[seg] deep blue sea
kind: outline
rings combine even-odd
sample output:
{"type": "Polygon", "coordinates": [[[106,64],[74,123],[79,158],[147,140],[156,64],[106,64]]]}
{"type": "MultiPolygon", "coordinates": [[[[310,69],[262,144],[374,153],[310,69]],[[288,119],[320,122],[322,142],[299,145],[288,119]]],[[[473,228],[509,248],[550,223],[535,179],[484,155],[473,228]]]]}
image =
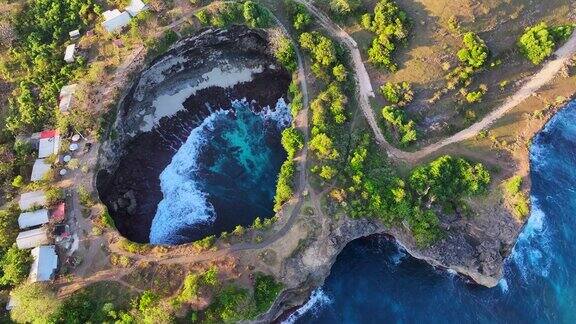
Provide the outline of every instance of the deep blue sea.
{"type": "Polygon", "coordinates": [[[555,116],[535,139],[531,150],[532,210],[530,218],[505,266],[505,276],[498,286],[490,289],[467,283],[456,275],[435,269],[423,262],[410,257],[393,242],[381,237],[373,237],[352,242],[339,257],[323,287],[316,291],[310,301],[290,321],[301,323],[385,323],[389,322],[418,323],[576,323],[576,190],[576,100],[555,116]]]}

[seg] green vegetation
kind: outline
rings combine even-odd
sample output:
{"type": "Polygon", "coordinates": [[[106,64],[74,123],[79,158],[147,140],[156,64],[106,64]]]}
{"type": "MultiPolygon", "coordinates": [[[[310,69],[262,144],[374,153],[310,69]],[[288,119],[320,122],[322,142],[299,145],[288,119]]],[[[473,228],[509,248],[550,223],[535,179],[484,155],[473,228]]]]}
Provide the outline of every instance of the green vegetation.
{"type": "Polygon", "coordinates": [[[300,46],[310,54],[313,63],[311,68],[314,74],[319,78],[326,81],[332,77],[333,68],[339,64],[338,57],[341,53],[341,49],[329,38],[317,32],[305,32],[300,35],[299,40],[300,46]]]}
{"type": "Polygon", "coordinates": [[[237,23],[244,23],[253,28],[265,28],[270,26],[272,22],[270,15],[266,8],[255,2],[250,0],[243,2],[225,2],[219,3],[214,6],[214,10],[209,11],[205,9],[198,12],[195,15],[202,24],[221,28],[237,23]]]}
{"type": "Polygon", "coordinates": [[[276,282],[273,277],[258,273],[255,276],[254,290],[252,293],[247,289],[232,285],[224,286],[214,297],[212,303],[206,310],[203,315],[206,322],[213,323],[219,322],[229,323],[253,319],[259,314],[269,309],[275,299],[284,285],[276,282]]]}
{"type": "Polygon", "coordinates": [[[293,195],[294,186],[293,181],[294,176],[296,169],[295,164],[293,160],[288,159],[282,164],[278,178],[276,188],[276,192],[274,200],[274,211],[279,211],[284,203],[290,199],[293,195]]]}
{"type": "Polygon", "coordinates": [[[395,2],[391,0],[380,0],[375,6],[373,14],[365,13],[361,19],[361,24],[363,28],[376,34],[368,51],[368,56],[370,61],[377,66],[386,68],[392,71],[396,71],[397,67],[393,61],[391,56],[399,43],[406,41],[408,36],[409,22],[407,14],[397,6],[395,2]]]}
{"type": "Polygon", "coordinates": [[[464,34],[463,38],[463,42],[464,46],[457,54],[460,61],[467,66],[475,68],[479,68],[483,67],[486,63],[489,56],[489,52],[488,48],[483,40],[475,34],[470,32],[464,34]]]}
{"type": "Polygon", "coordinates": [[[417,133],[415,129],[415,123],[407,117],[405,112],[402,108],[408,105],[413,99],[413,92],[410,84],[406,82],[396,83],[396,84],[388,82],[379,89],[385,99],[391,104],[382,108],[382,116],[390,127],[391,135],[397,140],[400,145],[404,147],[417,140],[417,133]]]}
{"type": "Polygon", "coordinates": [[[281,37],[276,42],[274,52],[275,57],[286,69],[292,73],[296,71],[298,67],[298,63],[296,53],[293,45],[289,38],[285,37],[281,37]]]}
{"type": "Polygon", "coordinates": [[[0,277],[0,285],[9,286],[14,286],[19,284],[27,278],[32,261],[32,257],[29,251],[19,249],[14,245],[9,248],[2,256],[0,260],[0,266],[2,270],[2,277],[0,277]]]}
{"type": "Polygon", "coordinates": [[[415,128],[415,124],[413,120],[409,120],[404,111],[393,105],[385,106],[382,110],[382,115],[385,121],[395,128],[397,133],[395,137],[397,138],[401,146],[406,146],[413,142],[417,140],[417,133],[415,128]]]}
{"type": "Polygon", "coordinates": [[[505,197],[508,203],[512,208],[514,214],[519,220],[523,221],[530,211],[529,206],[529,200],[526,194],[521,190],[523,181],[523,178],[519,176],[514,176],[504,182],[504,189],[505,197]]]}
{"type": "Polygon", "coordinates": [[[266,311],[270,308],[283,287],[282,284],[275,281],[274,277],[262,274],[263,273],[258,273],[255,275],[254,294],[254,298],[257,315],[266,311]]]}
{"type": "Polygon", "coordinates": [[[282,135],[281,142],[283,147],[287,153],[289,159],[293,159],[297,151],[302,149],[304,145],[304,141],[302,133],[298,130],[293,127],[289,127],[282,131],[282,135]]]}
{"type": "Polygon", "coordinates": [[[216,267],[212,267],[199,274],[197,273],[192,273],[186,276],[183,287],[180,293],[176,298],[179,303],[183,303],[193,301],[198,299],[200,295],[201,289],[208,287],[216,287],[218,284],[218,270],[216,267]]]}
{"type": "Polygon", "coordinates": [[[434,243],[443,235],[435,212],[440,206],[444,214],[468,210],[462,198],[483,193],[487,188],[490,178],[489,174],[481,164],[471,164],[463,159],[444,156],[413,170],[406,181],[397,176],[378,147],[371,139],[368,133],[354,139],[354,149],[349,158],[345,174],[347,179],[340,189],[334,189],[330,194],[333,200],[341,204],[351,218],[369,217],[378,218],[388,226],[401,226],[407,224],[418,246],[424,247],[434,243]]]}
{"type": "Polygon", "coordinates": [[[395,83],[388,82],[380,88],[380,91],[386,100],[390,103],[402,107],[408,105],[413,99],[414,95],[410,84],[407,82],[395,83]]]}
{"type": "Polygon", "coordinates": [[[428,202],[439,202],[442,204],[451,204],[457,209],[462,197],[474,195],[484,192],[487,188],[490,181],[490,176],[487,170],[480,164],[473,165],[461,158],[454,158],[450,156],[443,156],[426,165],[418,167],[412,172],[409,178],[409,183],[411,187],[420,197],[428,202]]]}
{"type": "Polygon", "coordinates": [[[551,55],[556,47],[558,42],[564,41],[571,35],[574,30],[574,25],[566,25],[554,27],[549,27],[544,21],[538,24],[527,28],[518,41],[518,45],[523,55],[535,65],[538,65],[551,55]]]}
{"type": "Polygon", "coordinates": [[[297,31],[302,32],[308,29],[312,22],[312,17],[307,10],[305,6],[292,0],[285,0],[284,4],[287,11],[291,19],[293,27],[297,31]]]}
{"type": "Polygon", "coordinates": [[[327,0],[331,11],[338,16],[342,17],[347,16],[357,11],[361,4],[361,0],[327,0]]]}
{"type": "Polygon", "coordinates": [[[28,250],[20,250],[14,245],[19,231],[17,220],[20,213],[20,210],[16,204],[11,204],[5,209],[0,211],[0,286],[9,287],[15,286],[23,282],[27,277],[32,259],[28,250]]]}
{"type": "Polygon", "coordinates": [[[18,305],[10,313],[11,319],[18,323],[50,323],[56,316],[61,306],[61,301],[57,299],[56,295],[51,291],[47,285],[39,283],[25,283],[12,290],[12,296],[18,305]]]}
{"type": "Polygon", "coordinates": [[[303,102],[303,95],[299,86],[299,84],[296,80],[292,80],[292,81],[289,87],[290,108],[291,114],[293,119],[295,119],[298,114],[303,108],[304,103],[303,102]]]}
{"type": "Polygon", "coordinates": [[[139,243],[133,242],[127,239],[121,239],[119,242],[119,247],[125,251],[136,254],[145,253],[151,250],[151,246],[148,244],[139,243]]]}
{"type": "Polygon", "coordinates": [[[28,2],[27,6],[16,19],[15,26],[19,37],[13,47],[10,57],[3,67],[14,77],[14,82],[19,84],[9,102],[9,115],[6,121],[6,127],[11,133],[16,134],[23,131],[39,130],[48,125],[55,124],[57,101],[59,91],[73,76],[76,70],[83,65],[82,59],[73,64],[67,64],[61,59],[62,46],[67,37],[69,31],[87,26],[101,11],[100,7],[92,0],[41,0],[28,2]]]}
{"type": "Polygon", "coordinates": [[[216,241],[216,239],[215,235],[211,235],[204,238],[200,240],[194,242],[193,245],[194,248],[200,251],[203,251],[208,250],[213,247],[216,241]]]}
{"type": "Polygon", "coordinates": [[[132,323],[136,320],[127,310],[132,295],[121,285],[109,282],[99,282],[88,287],[74,294],[70,297],[64,300],[54,315],[54,322],[61,323],[103,323],[107,322],[126,323],[132,323]]]}

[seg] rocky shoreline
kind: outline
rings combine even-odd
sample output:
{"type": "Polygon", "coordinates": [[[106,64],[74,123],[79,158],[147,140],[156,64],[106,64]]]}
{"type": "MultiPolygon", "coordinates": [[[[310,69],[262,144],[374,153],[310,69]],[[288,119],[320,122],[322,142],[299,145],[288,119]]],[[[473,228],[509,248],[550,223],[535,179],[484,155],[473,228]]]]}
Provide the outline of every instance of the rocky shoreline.
{"type": "Polygon", "coordinates": [[[276,65],[275,59],[269,54],[268,41],[265,34],[242,26],[235,26],[225,30],[206,29],[197,36],[179,41],[169,51],[153,61],[135,82],[122,103],[114,126],[115,134],[103,146],[97,180],[97,186],[101,201],[108,207],[118,230],[124,237],[136,242],[148,242],[151,223],[162,196],[159,175],[170,162],[173,155],[185,141],[193,128],[197,126],[212,112],[220,108],[230,108],[231,101],[245,98],[257,110],[267,107],[275,107],[278,98],[285,98],[290,80],[289,72],[276,65]],[[194,83],[197,88],[183,103],[184,109],[161,113],[155,100],[176,88],[187,87],[194,83]],[[234,66],[236,70],[226,73],[230,66],[234,66]],[[241,81],[235,83],[238,74],[241,81]],[[254,71],[245,76],[245,71],[254,71]],[[217,86],[220,82],[227,86],[217,86]]]}

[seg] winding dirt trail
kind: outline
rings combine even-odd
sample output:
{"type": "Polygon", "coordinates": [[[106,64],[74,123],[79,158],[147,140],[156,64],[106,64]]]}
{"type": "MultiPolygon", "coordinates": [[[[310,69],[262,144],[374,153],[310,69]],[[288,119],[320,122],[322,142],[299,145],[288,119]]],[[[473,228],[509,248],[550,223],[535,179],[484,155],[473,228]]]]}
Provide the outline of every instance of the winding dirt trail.
{"type": "Polygon", "coordinates": [[[312,4],[306,0],[294,0],[305,6],[318,20],[321,25],[331,34],[339,39],[350,51],[358,85],[360,107],[370,126],[375,136],[376,141],[385,149],[391,157],[411,163],[416,162],[446,146],[455,143],[474,137],[481,131],[490,126],[509,111],[538,91],[543,86],[552,80],[576,52],[576,31],[563,46],[554,53],[554,58],[547,62],[540,71],[531,77],[527,81],[515,94],[510,97],[500,106],[479,121],[467,128],[451,136],[413,152],[407,152],[396,148],[387,142],[381,130],[378,126],[369,98],[374,96],[371,82],[356,43],[350,35],[312,4]]]}

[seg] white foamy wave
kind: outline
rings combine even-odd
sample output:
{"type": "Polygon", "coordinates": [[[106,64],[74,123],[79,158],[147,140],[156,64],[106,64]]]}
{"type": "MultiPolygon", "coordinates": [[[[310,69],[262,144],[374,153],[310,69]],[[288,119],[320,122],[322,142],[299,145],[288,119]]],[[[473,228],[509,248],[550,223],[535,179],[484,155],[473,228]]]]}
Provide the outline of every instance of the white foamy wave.
{"type": "Polygon", "coordinates": [[[513,261],[518,267],[520,275],[526,281],[535,276],[543,277],[547,277],[551,264],[551,249],[550,244],[551,240],[545,223],[546,215],[539,207],[536,199],[532,196],[532,211],[529,219],[518,239],[511,256],[513,261]]]}
{"type": "Polygon", "coordinates": [[[507,280],[504,278],[503,278],[499,281],[498,286],[499,286],[501,290],[504,294],[508,292],[509,288],[507,280]]]}
{"type": "Polygon", "coordinates": [[[397,246],[397,252],[389,256],[394,265],[398,265],[406,258],[407,254],[403,248],[400,245],[396,244],[397,246]]]}
{"type": "Polygon", "coordinates": [[[301,317],[305,314],[311,311],[315,313],[323,307],[332,303],[332,300],[327,296],[323,290],[319,288],[319,289],[314,290],[308,302],[301,307],[293,313],[285,320],[281,324],[293,324],[301,317]]]}
{"type": "Polygon", "coordinates": [[[198,183],[193,175],[198,170],[197,159],[206,140],[206,133],[214,129],[213,123],[219,116],[229,114],[229,110],[218,110],[210,115],[197,127],[193,129],[186,141],[173,157],[171,162],[160,175],[160,184],[163,197],[157,208],[152,224],[149,238],[152,244],[172,243],[178,230],[184,228],[188,228],[201,223],[209,223],[215,220],[215,212],[213,206],[207,201],[207,194],[201,191],[198,183]]]}
{"type": "Polygon", "coordinates": [[[271,120],[275,121],[280,128],[288,127],[292,120],[291,114],[287,104],[283,98],[279,98],[273,111],[269,106],[263,108],[259,115],[265,120],[271,120]]]}

